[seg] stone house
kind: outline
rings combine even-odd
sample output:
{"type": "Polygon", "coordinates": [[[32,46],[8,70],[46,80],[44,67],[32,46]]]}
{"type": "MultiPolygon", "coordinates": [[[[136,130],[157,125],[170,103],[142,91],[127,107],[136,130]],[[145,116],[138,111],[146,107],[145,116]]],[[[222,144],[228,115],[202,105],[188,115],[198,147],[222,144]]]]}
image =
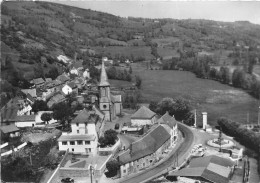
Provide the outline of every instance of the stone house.
{"type": "Polygon", "coordinates": [[[168,112],[168,111],[159,119],[158,119],[157,123],[160,124],[164,124],[168,125],[170,129],[171,139],[171,146],[175,146],[174,145],[176,142],[178,135],[178,128],[176,118],[175,120],[174,116],[170,116],[168,112]]]}
{"type": "Polygon", "coordinates": [[[152,125],[154,124],[156,120],[155,115],[156,117],[156,113],[155,113],[146,107],[144,106],[143,106],[137,110],[131,117],[131,126],[139,126],[148,125],[152,125]]]}
{"type": "Polygon", "coordinates": [[[131,143],[129,149],[118,155],[118,160],[120,164],[120,176],[122,177],[127,175],[131,173],[135,173],[139,171],[144,168],[148,167],[152,165],[160,159],[165,151],[171,144],[171,134],[169,134],[167,129],[161,125],[158,125],[143,137],[135,142],[131,143]]]}
{"type": "Polygon", "coordinates": [[[13,124],[10,125],[2,126],[0,128],[2,134],[2,138],[5,137],[16,137],[20,135],[19,129],[13,124]]]}

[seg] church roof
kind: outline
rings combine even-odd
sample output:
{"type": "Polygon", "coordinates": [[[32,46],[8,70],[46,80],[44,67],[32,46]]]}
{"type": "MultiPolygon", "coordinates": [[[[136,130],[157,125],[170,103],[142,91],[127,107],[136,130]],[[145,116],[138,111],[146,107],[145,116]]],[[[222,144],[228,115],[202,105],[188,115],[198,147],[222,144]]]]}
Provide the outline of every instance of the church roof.
{"type": "Polygon", "coordinates": [[[137,110],[131,117],[131,119],[150,119],[156,115],[155,113],[146,107],[144,106],[143,106],[137,110]]]}
{"type": "Polygon", "coordinates": [[[110,86],[110,83],[109,85],[107,74],[105,69],[104,62],[102,62],[101,70],[100,81],[99,86],[110,86]]]}

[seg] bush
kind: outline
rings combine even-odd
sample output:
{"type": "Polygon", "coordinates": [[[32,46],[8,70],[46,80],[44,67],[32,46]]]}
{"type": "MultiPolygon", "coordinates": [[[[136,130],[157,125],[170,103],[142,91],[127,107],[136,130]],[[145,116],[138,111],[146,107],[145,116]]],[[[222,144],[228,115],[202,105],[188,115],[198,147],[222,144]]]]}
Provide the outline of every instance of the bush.
{"type": "Polygon", "coordinates": [[[115,126],[116,131],[118,128],[119,130],[119,126],[118,122],[115,126]]]}
{"type": "Polygon", "coordinates": [[[108,171],[109,172],[105,175],[108,177],[112,177],[116,176],[118,171],[120,167],[120,165],[118,161],[114,160],[107,162],[106,167],[108,171]]]}

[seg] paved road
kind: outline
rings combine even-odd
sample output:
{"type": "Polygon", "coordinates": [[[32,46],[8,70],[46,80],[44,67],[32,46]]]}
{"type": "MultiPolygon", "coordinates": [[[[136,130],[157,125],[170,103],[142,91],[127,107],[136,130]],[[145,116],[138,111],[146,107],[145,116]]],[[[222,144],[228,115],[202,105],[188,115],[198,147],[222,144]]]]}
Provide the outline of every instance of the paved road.
{"type": "Polygon", "coordinates": [[[176,158],[178,153],[178,165],[180,165],[188,155],[192,147],[192,145],[195,139],[193,130],[190,129],[186,126],[180,123],[178,123],[179,130],[183,133],[184,139],[183,143],[181,143],[178,147],[174,149],[170,156],[164,161],[157,166],[146,170],[145,171],[138,174],[134,174],[119,182],[126,183],[133,183],[149,181],[153,176],[166,173],[168,167],[174,166],[174,161],[175,163],[177,158],[176,158]]]}

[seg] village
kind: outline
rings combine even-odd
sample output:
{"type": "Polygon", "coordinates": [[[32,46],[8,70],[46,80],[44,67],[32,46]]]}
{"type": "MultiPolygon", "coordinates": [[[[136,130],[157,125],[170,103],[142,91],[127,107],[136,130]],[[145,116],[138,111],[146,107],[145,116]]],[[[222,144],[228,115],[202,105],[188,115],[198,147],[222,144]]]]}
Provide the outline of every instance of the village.
{"type": "MultiPolygon", "coordinates": [[[[192,128],[180,123],[167,111],[161,116],[150,110],[148,105],[143,104],[138,110],[130,112],[123,109],[121,95],[123,90],[113,90],[108,80],[105,63],[110,61],[103,57],[101,66],[100,79],[98,85],[88,84],[90,80],[89,69],[83,70],[79,61],[73,61],[70,66],[70,72],[58,76],[56,80],[38,78],[33,80],[31,88],[22,90],[21,95],[15,97],[2,108],[1,113],[2,123],[1,130],[2,136],[1,157],[9,156],[19,156],[20,152],[28,145],[52,139],[57,143],[55,152],[62,152],[55,162],[49,164],[53,169],[43,182],[84,182],[88,181],[93,182],[133,182],[133,177],[137,177],[136,181],[141,181],[136,175],[153,173],[144,180],[159,179],[162,175],[167,181],[192,182],[208,180],[212,182],[222,183],[227,182],[243,182],[250,179],[250,166],[249,160],[243,156],[243,149],[228,137],[223,138],[221,131],[215,129],[207,124],[207,112],[202,112],[202,128],[197,128],[196,115],[195,111],[195,122],[192,128]],[[71,106],[81,104],[83,105],[70,116],[71,122],[63,125],[64,117],[54,117],[55,110],[58,115],[66,115],[66,108],[51,108],[57,104],[71,102],[71,106]],[[14,143],[12,139],[19,139],[20,136],[23,140],[23,144],[14,143]],[[42,104],[35,105],[39,101],[45,102],[46,107],[42,104]],[[41,111],[42,108],[54,109],[46,111],[41,111]]],[[[38,167],[37,171],[44,171],[44,167],[38,167]]]]}

